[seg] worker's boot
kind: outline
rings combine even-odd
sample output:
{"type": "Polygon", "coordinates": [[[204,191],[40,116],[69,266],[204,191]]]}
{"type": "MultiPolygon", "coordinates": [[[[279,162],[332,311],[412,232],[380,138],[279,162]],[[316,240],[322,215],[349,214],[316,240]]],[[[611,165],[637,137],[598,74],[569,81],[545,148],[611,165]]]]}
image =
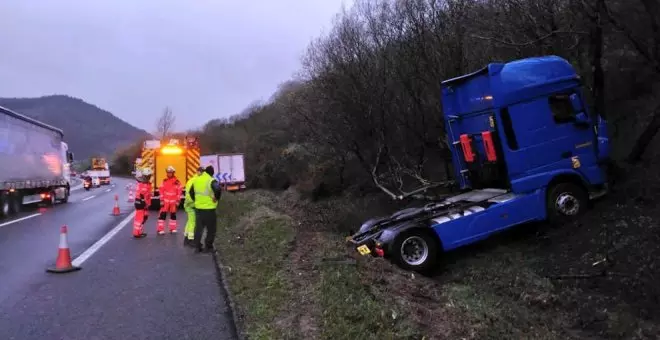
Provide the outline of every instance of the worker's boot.
{"type": "Polygon", "coordinates": [[[170,233],[172,234],[176,234],[177,232],[177,221],[175,220],[170,220],[168,225],[170,233]]]}
{"type": "Polygon", "coordinates": [[[165,220],[161,219],[159,219],[157,223],[157,231],[158,235],[164,235],[165,233],[165,220]]]}

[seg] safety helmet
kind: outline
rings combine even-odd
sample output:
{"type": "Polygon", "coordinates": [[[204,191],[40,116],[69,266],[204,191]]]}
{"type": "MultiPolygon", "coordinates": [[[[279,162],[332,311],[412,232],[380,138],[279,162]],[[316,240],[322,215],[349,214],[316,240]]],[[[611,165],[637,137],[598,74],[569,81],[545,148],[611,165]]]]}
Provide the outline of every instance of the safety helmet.
{"type": "Polygon", "coordinates": [[[175,172],[175,168],[173,166],[169,166],[166,168],[166,172],[169,173],[173,173],[175,172]]]}

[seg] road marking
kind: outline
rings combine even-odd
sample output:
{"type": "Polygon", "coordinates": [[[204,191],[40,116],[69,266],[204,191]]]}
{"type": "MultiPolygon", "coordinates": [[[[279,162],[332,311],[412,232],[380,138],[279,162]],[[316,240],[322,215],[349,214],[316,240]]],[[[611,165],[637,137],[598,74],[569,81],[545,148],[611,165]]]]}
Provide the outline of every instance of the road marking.
{"type": "Polygon", "coordinates": [[[109,192],[112,190],[110,189],[106,189],[105,192],[109,192]]]}
{"type": "Polygon", "coordinates": [[[0,227],[4,227],[4,226],[8,225],[25,220],[31,218],[41,215],[41,213],[37,213],[30,215],[20,218],[0,224],[0,227]]]}
{"type": "Polygon", "coordinates": [[[87,197],[81,200],[82,201],[86,201],[91,199],[95,197],[95,195],[94,195],[87,197]]]}
{"type": "Polygon", "coordinates": [[[116,226],[84,252],[72,261],[72,266],[79,266],[91,257],[95,253],[104,245],[108,242],[122,229],[132,220],[136,212],[134,211],[130,214],[116,226]]]}

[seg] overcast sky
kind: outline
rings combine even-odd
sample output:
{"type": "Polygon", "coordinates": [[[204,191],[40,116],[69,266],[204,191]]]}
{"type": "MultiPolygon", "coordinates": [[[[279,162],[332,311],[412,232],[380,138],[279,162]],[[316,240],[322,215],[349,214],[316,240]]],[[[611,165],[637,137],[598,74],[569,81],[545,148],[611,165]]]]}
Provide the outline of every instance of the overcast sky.
{"type": "Polygon", "coordinates": [[[79,98],[109,111],[128,122],[151,132],[163,107],[169,105],[177,116],[176,129],[187,129],[201,126],[210,119],[229,116],[238,113],[253,101],[270,97],[280,83],[290,78],[300,67],[300,58],[310,40],[331,29],[332,19],[344,2],[348,7],[352,0],[255,0],[249,1],[203,0],[0,0],[0,97],[31,97],[53,94],[65,94],[79,98]]]}

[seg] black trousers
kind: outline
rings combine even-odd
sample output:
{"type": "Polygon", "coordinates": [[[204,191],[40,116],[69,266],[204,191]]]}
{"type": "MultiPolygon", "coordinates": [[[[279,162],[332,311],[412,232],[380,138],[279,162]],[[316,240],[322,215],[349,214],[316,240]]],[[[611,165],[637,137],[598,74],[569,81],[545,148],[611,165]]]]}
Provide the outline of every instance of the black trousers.
{"type": "Polygon", "coordinates": [[[216,209],[195,209],[196,218],[196,222],[194,236],[194,245],[199,248],[201,248],[201,240],[203,233],[204,229],[206,229],[207,233],[204,244],[206,248],[212,248],[215,239],[217,226],[216,209]]]}

